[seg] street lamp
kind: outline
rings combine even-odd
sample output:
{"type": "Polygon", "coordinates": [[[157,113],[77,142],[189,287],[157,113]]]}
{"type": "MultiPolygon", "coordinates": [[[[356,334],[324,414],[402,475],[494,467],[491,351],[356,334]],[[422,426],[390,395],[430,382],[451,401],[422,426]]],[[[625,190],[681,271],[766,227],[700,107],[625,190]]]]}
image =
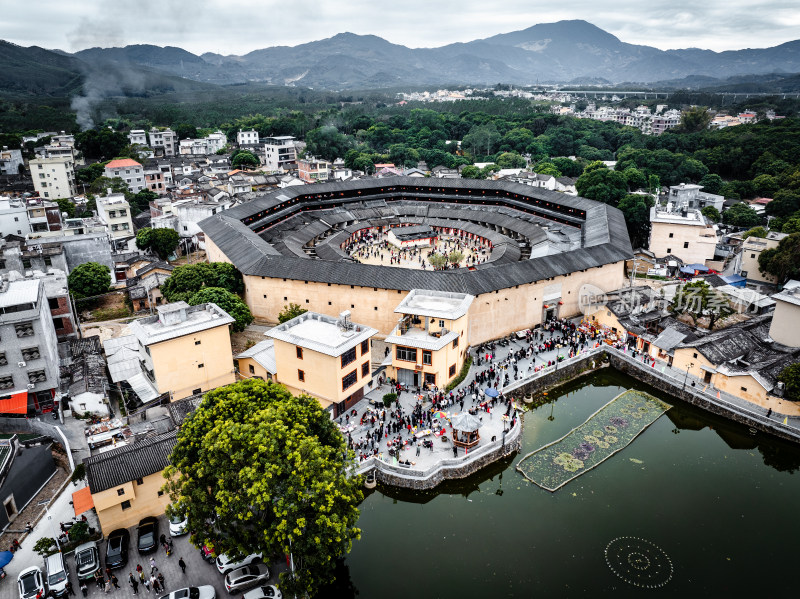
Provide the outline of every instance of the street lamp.
{"type": "Polygon", "coordinates": [[[694,362],[690,362],[687,367],[685,378],[683,384],[682,392],[685,391],[686,384],[688,377],[689,372],[692,367],[694,366],[694,362]]]}

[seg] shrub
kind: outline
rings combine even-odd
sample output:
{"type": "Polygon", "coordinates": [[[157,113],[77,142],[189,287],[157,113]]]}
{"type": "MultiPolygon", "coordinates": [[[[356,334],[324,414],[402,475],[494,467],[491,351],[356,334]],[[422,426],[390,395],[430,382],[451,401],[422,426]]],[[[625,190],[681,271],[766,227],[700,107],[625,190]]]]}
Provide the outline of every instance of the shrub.
{"type": "Polygon", "coordinates": [[[395,393],[388,393],[384,395],[382,399],[384,404],[387,408],[391,406],[391,404],[397,400],[397,394],[395,393]]]}
{"type": "Polygon", "coordinates": [[[465,361],[460,372],[457,377],[452,380],[446,387],[446,391],[450,391],[458,386],[465,378],[471,366],[472,362],[472,357],[468,356],[465,361]]]}

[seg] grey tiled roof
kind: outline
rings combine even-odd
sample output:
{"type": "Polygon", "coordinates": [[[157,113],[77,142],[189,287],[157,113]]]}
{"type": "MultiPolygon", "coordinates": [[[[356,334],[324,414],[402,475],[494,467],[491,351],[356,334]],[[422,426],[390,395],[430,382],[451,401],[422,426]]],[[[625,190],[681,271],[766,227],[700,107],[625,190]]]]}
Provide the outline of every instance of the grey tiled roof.
{"type": "MultiPolygon", "coordinates": [[[[476,295],[621,261],[633,255],[624,219],[620,211],[604,204],[543,189],[503,181],[426,179],[394,177],[389,180],[368,179],[280,189],[200,222],[201,229],[238,269],[247,275],[405,290],[420,288],[462,292],[476,295]],[[485,263],[472,270],[439,271],[435,272],[359,264],[345,259],[335,250],[322,250],[314,260],[304,252],[303,245],[320,234],[316,233],[307,237],[283,223],[301,213],[308,221],[323,220],[331,227],[338,226],[328,218],[343,210],[350,216],[340,222],[364,225],[362,221],[385,217],[381,207],[387,198],[393,198],[392,205],[405,203],[408,222],[427,223],[427,217],[459,219],[468,210],[485,210],[486,220],[499,228],[521,223],[516,213],[527,214],[538,223],[547,222],[553,231],[559,228],[580,231],[574,247],[561,252],[520,261],[511,253],[503,261],[485,263]],[[443,201],[458,206],[440,217],[437,213],[443,201]],[[323,219],[307,211],[313,202],[314,211],[327,211],[323,219]],[[373,208],[366,208],[366,201],[381,200],[373,208]],[[415,212],[416,220],[408,211],[415,212]]],[[[534,229],[533,221],[523,225],[534,229]]]]}
{"type": "Polygon", "coordinates": [[[137,443],[118,448],[84,459],[90,491],[96,493],[154,474],[164,469],[169,463],[168,458],[176,442],[176,431],[170,431],[149,438],[137,443]]]}

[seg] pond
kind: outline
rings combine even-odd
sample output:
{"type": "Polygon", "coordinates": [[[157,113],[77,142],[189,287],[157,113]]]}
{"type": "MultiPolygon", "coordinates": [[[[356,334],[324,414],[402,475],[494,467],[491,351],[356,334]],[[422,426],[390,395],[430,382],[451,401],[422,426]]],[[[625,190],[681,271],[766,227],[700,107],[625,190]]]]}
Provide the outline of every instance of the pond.
{"type": "Polygon", "coordinates": [[[526,414],[521,453],[462,481],[449,481],[432,492],[420,493],[381,487],[367,495],[360,508],[362,536],[340,568],[337,582],[319,596],[332,597],[430,598],[471,597],[595,596],[640,597],[644,594],[667,596],[740,596],[790,590],[796,559],[796,543],[800,530],[796,507],[800,498],[800,449],[681,403],[615,371],[605,370],[551,392],[552,401],[526,414]],[[513,467],[523,455],[561,437],[627,388],[645,390],[674,405],[625,449],[552,494],[527,481],[513,467]],[[607,564],[606,547],[621,536],[642,539],[623,552],[614,544],[607,564]],[[629,578],[664,585],[654,589],[641,589],[614,574],[612,567],[629,578]]]}

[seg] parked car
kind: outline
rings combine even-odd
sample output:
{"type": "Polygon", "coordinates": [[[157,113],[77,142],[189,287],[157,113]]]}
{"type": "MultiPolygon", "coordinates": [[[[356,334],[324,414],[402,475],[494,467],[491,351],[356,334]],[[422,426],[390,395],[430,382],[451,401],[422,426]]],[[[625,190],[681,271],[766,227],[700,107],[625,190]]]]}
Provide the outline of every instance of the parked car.
{"type": "Polygon", "coordinates": [[[267,585],[258,587],[247,592],[243,595],[243,599],[282,599],[282,595],[275,585],[267,585]]]}
{"type": "Polygon", "coordinates": [[[106,567],[113,570],[125,567],[128,561],[128,550],[130,542],[130,533],[125,529],[117,529],[109,534],[107,542],[106,558],[105,559],[106,567]]]}
{"type": "Polygon", "coordinates": [[[268,569],[264,564],[258,565],[249,565],[232,571],[225,576],[225,585],[228,592],[232,594],[237,592],[246,590],[256,586],[262,585],[268,581],[270,577],[270,573],[268,569]]]}
{"type": "Polygon", "coordinates": [[[200,550],[201,556],[203,560],[211,564],[215,564],[215,558],[212,551],[208,546],[204,544],[200,550]]]}
{"type": "Polygon", "coordinates": [[[97,571],[100,570],[100,565],[99,552],[95,541],[91,541],[78,546],[75,550],[76,571],[79,580],[92,578],[97,571]]]}
{"type": "Polygon", "coordinates": [[[21,572],[18,577],[18,583],[20,599],[35,599],[40,592],[43,597],[45,590],[41,571],[38,567],[34,566],[26,569],[21,572]]]}
{"type": "Polygon", "coordinates": [[[64,597],[67,593],[68,572],[63,558],[63,554],[59,552],[46,557],[44,561],[46,581],[47,587],[51,596],[56,597],[64,597]]]}
{"type": "Polygon", "coordinates": [[[161,599],[216,599],[216,592],[213,586],[208,585],[197,587],[190,587],[179,589],[161,597],[161,599]]]}
{"type": "Polygon", "coordinates": [[[236,560],[225,554],[219,555],[216,560],[216,566],[219,572],[224,575],[236,569],[249,565],[262,558],[262,554],[260,553],[249,555],[241,559],[236,559],[236,560]]]}
{"type": "Polygon", "coordinates": [[[187,533],[189,531],[187,529],[188,521],[185,517],[179,516],[174,516],[169,519],[169,526],[170,536],[179,536],[187,533]]]}
{"type": "Polygon", "coordinates": [[[139,554],[146,554],[155,551],[158,545],[158,520],[154,517],[147,517],[140,521],[137,528],[137,546],[139,554]]]}

